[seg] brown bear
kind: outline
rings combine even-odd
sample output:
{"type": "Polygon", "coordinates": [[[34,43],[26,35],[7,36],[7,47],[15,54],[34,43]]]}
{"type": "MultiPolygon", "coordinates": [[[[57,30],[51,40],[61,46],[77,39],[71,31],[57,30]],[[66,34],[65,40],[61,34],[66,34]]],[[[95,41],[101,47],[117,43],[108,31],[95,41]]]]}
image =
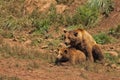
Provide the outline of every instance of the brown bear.
{"type": "Polygon", "coordinates": [[[84,53],[79,50],[74,49],[76,48],[71,48],[63,47],[59,49],[58,50],[58,54],[56,59],[55,64],[58,64],[65,61],[69,61],[70,63],[74,65],[75,64],[81,63],[82,62],[86,60],[86,57],[84,53]]]}
{"type": "Polygon", "coordinates": [[[96,60],[102,61],[104,58],[103,54],[100,48],[100,47],[93,38],[86,30],[82,29],[76,29],[78,30],[74,30],[68,31],[64,30],[64,42],[67,46],[68,44],[70,48],[71,47],[75,48],[84,52],[87,58],[87,60],[92,61],[90,62],[98,61],[96,60]]]}

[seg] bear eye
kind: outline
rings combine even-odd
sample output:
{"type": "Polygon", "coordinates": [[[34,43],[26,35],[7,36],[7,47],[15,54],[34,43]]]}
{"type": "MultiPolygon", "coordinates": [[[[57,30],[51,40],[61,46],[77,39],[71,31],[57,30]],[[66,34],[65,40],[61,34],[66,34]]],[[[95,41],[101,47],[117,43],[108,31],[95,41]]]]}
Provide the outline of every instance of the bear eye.
{"type": "Polygon", "coordinates": [[[74,36],[77,37],[78,33],[76,32],[74,32],[74,36]]]}
{"type": "Polygon", "coordinates": [[[70,37],[67,38],[70,39],[70,37]]]}
{"type": "Polygon", "coordinates": [[[65,50],[64,53],[67,54],[67,50],[65,50]]]}
{"type": "Polygon", "coordinates": [[[64,36],[64,39],[66,39],[66,36],[64,36]]]}

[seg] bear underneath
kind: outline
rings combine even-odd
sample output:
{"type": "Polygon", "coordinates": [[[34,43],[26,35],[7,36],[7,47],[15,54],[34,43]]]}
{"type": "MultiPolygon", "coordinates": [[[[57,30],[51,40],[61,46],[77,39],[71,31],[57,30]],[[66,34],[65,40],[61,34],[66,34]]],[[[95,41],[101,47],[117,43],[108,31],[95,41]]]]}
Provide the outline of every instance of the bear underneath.
{"type": "Polygon", "coordinates": [[[55,64],[59,64],[63,62],[69,62],[74,65],[74,64],[78,64],[86,60],[86,55],[85,57],[84,53],[79,50],[77,50],[74,48],[69,48],[63,47],[65,48],[60,48],[58,52],[57,58],[56,59],[55,64]]]}

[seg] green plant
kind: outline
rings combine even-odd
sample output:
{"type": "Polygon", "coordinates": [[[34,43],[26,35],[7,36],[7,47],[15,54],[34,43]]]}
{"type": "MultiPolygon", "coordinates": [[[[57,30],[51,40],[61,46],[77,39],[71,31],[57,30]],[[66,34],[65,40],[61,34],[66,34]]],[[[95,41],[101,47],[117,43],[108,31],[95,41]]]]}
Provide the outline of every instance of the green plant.
{"type": "Polygon", "coordinates": [[[100,44],[111,43],[114,39],[106,34],[104,33],[100,33],[98,34],[93,36],[96,42],[100,44]]]}
{"type": "Polygon", "coordinates": [[[80,23],[84,26],[88,26],[86,27],[90,26],[89,27],[95,26],[99,19],[99,12],[97,8],[95,7],[89,7],[89,6],[87,3],[86,5],[78,7],[75,14],[72,18],[73,18],[73,22],[76,26],[76,24],[80,24],[80,23]]]}
{"type": "Polygon", "coordinates": [[[37,19],[33,21],[33,26],[35,26],[36,27],[35,32],[38,33],[43,34],[47,32],[48,32],[49,26],[50,26],[50,22],[49,19],[37,19]]]}
{"type": "Polygon", "coordinates": [[[34,39],[33,41],[32,39],[31,45],[36,46],[38,46],[40,42],[41,44],[42,40],[40,39],[34,39]]]}
{"type": "Polygon", "coordinates": [[[88,3],[90,7],[95,7],[103,14],[105,14],[105,16],[108,16],[110,12],[114,9],[113,2],[112,0],[89,0],[88,3]]]}
{"type": "Polygon", "coordinates": [[[14,36],[14,34],[12,32],[8,31],[4,31],[0,33],[2,34],[1,35],[5,38],[13,38],[14,36]]]}
{"type": "Polygon", "coordinates": [[[42,60],[49,62],[54,62],[55,58],[56,57],[52,54],[48,53],[44,53],[38,52],[40,51],[36,49],[26,48],[22,46],[16,46],[18,45],[12,46],[11,46],[8,44],[1,44],[0,49],[1,57],[10,58],[11,57],[19,59],[26,59],[30,60],[28,59],[33,60],[39,59],[42,60]]]}
{"type": "Polygon", "coordinates": [[[112,56],[108,53],[105,53],[105,60],[111,64],[111,63],[114,64],[118,63],[120,56],[120,55],[116,57],[117,56],[112,56]]]}

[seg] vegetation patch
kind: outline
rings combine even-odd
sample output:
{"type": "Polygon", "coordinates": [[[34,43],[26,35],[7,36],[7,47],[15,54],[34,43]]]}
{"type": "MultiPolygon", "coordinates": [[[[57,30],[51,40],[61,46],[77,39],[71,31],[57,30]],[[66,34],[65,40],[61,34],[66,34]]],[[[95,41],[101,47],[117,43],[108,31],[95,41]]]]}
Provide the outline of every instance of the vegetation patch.
{"type": "Polygon", "coordinates": [[[100,44],[112,43],[112,42],[116,40],[114,38],[110,36],[105,33],[100,33],[98,34],[97,34],[93,36],[96,42],[100,44]]]}
{"type": "Polygon", "coordinates": [[[74,14],[73,19],[75,26],[76,24],[80,24],[80,23],[84,26],[90,27],[91,25],[91,27],[94,26],[95,26],[95,25],[99,19],[99,14],[100,16],[98,9],[95,7],[91,7],[87,4],[82,6],[81,6],[77,8],[75,15],[74,14]]]}
{"type": "Polygon", "coordinates": [[[2,57],[8,58],[12,57],[20,59],[30,59],[30,60],[34,59],[32,60],[37,59],[43,60],[49,62],[54,62],[55,56],[50,54],[51,53],[41,53],[37,50],[36,49],[26,48],[22,46],[16,46],[18,45],[14,46],[10,46],[9,44],[2,44],[0,47],[0,52],[2,57]]]}
{"type": "Polygon", "coordinates": [[[111,64],[117,64],[120,58],[120,56],[119,54],[116,58],[116,56],[112,56],[108,53],[105,53],[105,57],[106,61],[110,63],[111,64]]]}
{"type": "Polygon", "coordinates": [[[110,12],[114,10],[114,5],[112,0],[89,0],[88,3],[90,6],[91,7],[96,7],[99,11],[99,12],[107,17],[109,16],[110,12]]]}
{"type": "Polygon", "coordinates": [[[113,28],[109,29],[109,33],[107,33],[113,36],[113,37],[120,38],[120,25],[119,25],[115,28],[113,28]]]}

